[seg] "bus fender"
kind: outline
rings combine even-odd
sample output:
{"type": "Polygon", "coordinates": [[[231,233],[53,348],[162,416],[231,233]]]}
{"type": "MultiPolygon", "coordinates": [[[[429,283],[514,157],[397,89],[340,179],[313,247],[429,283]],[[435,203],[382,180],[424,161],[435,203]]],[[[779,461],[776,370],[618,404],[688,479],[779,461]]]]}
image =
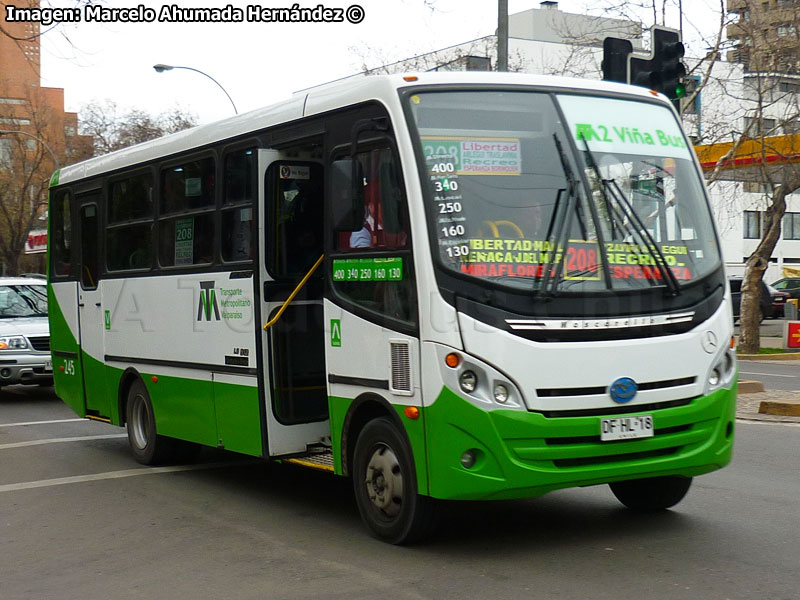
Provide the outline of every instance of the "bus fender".
{"type": "Polygon", "coordinates": [[[356,441],[361,431],[368,422],[378,417],[388,417],[406,439],[409,449],[411,446],[405,428],[399,416],[391,403],[377,393],[371,392],[365,392],[354,399],[346,414],[342,428],[341,448],[342,474],[346,476],[350,475],[349,470],[352,463],[356,441]]]}

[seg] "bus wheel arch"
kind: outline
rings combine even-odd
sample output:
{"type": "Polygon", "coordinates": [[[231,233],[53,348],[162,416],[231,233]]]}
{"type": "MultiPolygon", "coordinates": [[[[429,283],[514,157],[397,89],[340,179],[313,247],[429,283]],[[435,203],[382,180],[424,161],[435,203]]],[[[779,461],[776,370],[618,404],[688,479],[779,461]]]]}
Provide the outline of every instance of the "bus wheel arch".
{"type": "Polygon", "coordinates": [[[350,475],[356,443],[359,436],[364,427],[371,421],[378,418],[389,418],[401,431],[405,431],[401,421],[389,402],[379,395],[374,393],[366,393],[359,396],[353,401],[346,414],[342,429],[341,451],[342,461],[342,473],[346,476],[350,475]]]}
{"type": "Polygon", "coordinates": [[[158,433],[153,407],[149,392],[140,374],[132,368],[123,375],[120,385],[121,408],[128,434],[129,445],[136,461],[146,465],[155,465],[170,462],[182,462],[193,459],[198,453],[200,449],[199,445],[167,437],[158,433]]]}
{"type": "Polygon", "coordinates": [[[140,373],[131,367],[128,367],[121,376],[118,388],[118,406],[119,422],[120,426],[124,426],[127,422],[127,406],[129,390],[136,380],[142,380],[140,373]]]}

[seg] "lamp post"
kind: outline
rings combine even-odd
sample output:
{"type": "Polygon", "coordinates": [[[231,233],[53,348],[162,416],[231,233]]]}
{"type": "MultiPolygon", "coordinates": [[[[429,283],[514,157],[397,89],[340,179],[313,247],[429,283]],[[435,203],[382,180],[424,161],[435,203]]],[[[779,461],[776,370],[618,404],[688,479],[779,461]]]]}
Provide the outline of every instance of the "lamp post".
{"type": "Polygon", "coordinates": [[[41,138],[28,132],[15,130],[0,130],[0,137],[7,135],[15,134],[24,135],[29,137],[41,143],[44,148],[49,152],[54,162],[55,169],[58,170],[61,168],[57,156],[47,143],[41,138]]]}
{"type": "Polygon", "coordinates": [[[210,79],[223,91],[231,103],[235,113],[238,115],[238,111],[232,98],[221,84],[215,79],[206,73],[200,70],[191,67],[170,65],[160,63],[153,66],[154,70],[158,73],[160,73],[174,69],[183,69],[196,72],[210,79]]]}

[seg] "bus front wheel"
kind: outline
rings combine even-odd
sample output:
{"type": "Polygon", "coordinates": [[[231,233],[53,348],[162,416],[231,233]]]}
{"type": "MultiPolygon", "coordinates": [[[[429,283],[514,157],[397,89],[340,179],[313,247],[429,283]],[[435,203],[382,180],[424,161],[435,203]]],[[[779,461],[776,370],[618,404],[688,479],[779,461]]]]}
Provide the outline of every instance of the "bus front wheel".
{"type": "Polygon", "coordinates": [[[690,488],[692,481],[691,477],[672,476],[655,478],[633,480],[610,483],[610,488],[619,501],[627,507],[636,510],[663,510],[673,507],[682,500],[690,488]]]}
{"type": "Polygon", "coordinates": [[[431,498],[417,494],[416,477],[411,450],[401,433],[387,418],[378,418],[368,423],[358,436],[354,452],[353,471],[353,480],[355,497],[362,519],[376,538],[395,544],[409,543],[421,539],[431,530],[434,519],[434,502],[431,498]]]}
{"type": "Polygon", "coordinates": [[[129,444],[136,460],[142,464],[148,465],[157,464],[164,461],[168,454],[168,440],[157,434],[156,425],[152,405],[146,388],[142,380],[137,380],[129,387],[126,408],[126,422],[129,444]]]}

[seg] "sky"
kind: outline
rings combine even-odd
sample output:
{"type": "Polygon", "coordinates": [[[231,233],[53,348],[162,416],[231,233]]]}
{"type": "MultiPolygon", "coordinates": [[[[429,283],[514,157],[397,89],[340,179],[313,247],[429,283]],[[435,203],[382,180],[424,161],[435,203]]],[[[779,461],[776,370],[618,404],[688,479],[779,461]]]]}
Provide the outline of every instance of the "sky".
{"type": "MultiPolygon", "coordinates": [[[[140,5],[155,11],[156,22],[121,23],[91,21],[85,10],[80,11],[82,21],[42,29],[42,86],[64,88],[66,110],[77,112],[88,102],[111,100],[124,108],[139,108],[156,115],[176,107],[193,114],[201,124],[232,116],[234,108],[222,90],[209,78],[188,70],[174,70],[158,74],[152,67],[158,63],[192,67],[210,75],[226,90],[241,113],[289,98],[293,92],[358,72],[364,62],[373,67],[387,60],[397,60],[495,33],[497,21],[497,3],[493,0],[324,0],[251,2],[258,7],[291,8],[296,4],[304,8],[320,7],[343,10],[344,23],[275,23],[247,20],[247,0],[162,1],[158,0],[92,0],[107,8],[132,8],[140,5]],[[161,7],[173,4],[180,7],[239,8],[246,12],[244,22],[225,23],[179,22],[158,22],[161,7]],[[352,17],[358,23],[347,22],[346,14],[352,17]]],[[[719,0],[684,0],[684,38],[697,37],[695,24],[706,28],[718,20],[719,0]]],[[[611,1],[561,0],[558,8],[565,12],[586,13],[588,4],[596,8],[611,1]]],[[[509,14],[539,7],[539,0],[508,0],[509,14]]],[[[48,0],[51,7],[74,7],[79,0],[48,0]]],[[[667,26],[678,28],[678,11],[674,8],[667,12],[667,26]]]]}

